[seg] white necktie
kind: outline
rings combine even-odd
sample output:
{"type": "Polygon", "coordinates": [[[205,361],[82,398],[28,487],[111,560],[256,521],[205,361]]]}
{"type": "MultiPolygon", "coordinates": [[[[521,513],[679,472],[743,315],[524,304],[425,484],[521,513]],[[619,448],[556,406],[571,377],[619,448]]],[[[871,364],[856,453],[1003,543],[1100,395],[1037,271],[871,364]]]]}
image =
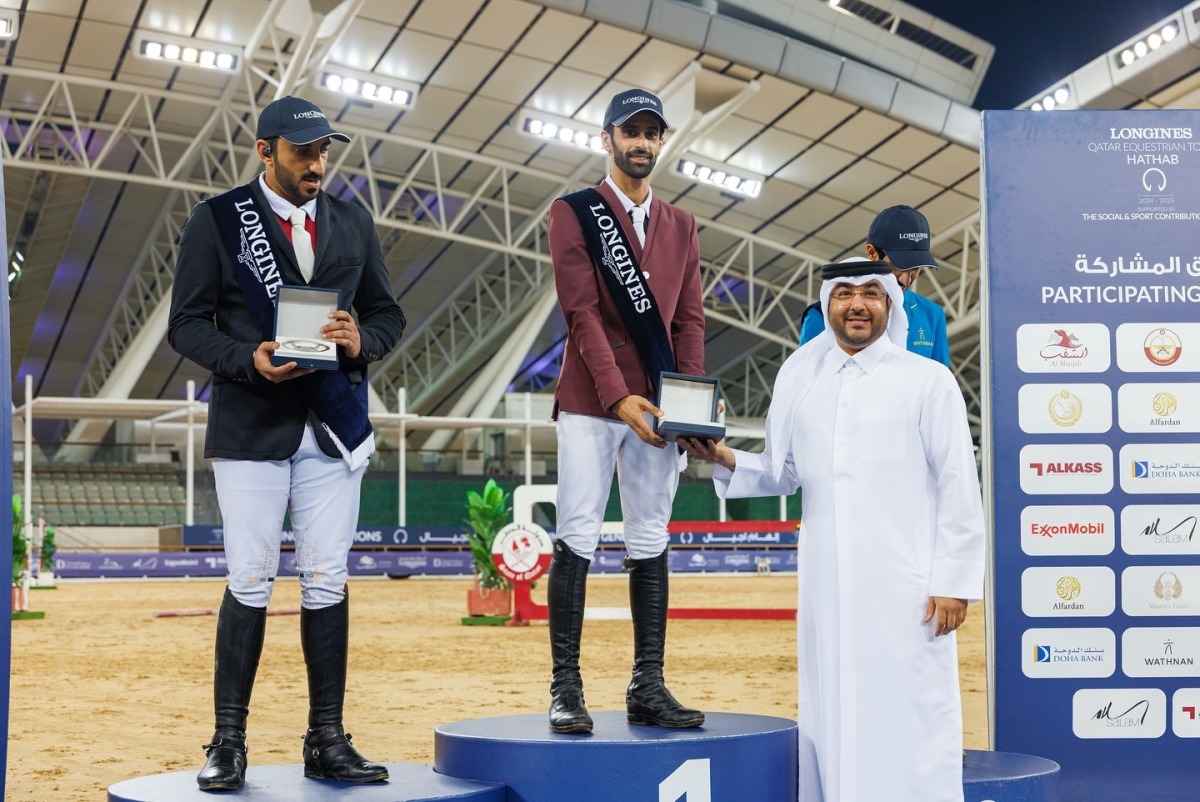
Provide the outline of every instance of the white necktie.
{"type": "Polygon", "coordinates": [[[292,227],[292,243],[297,257],[297,261],[300,271],[306,283],[312,279],[314,263],[314,255],[311,238],[305,228],[306,214],[302,208],[293,211],[289,219],[292,227]]]}
{"type": "Polygon", "coordinates": [[[641,206],[632,206],[629,213],[632,219],[639,242],[644,247],[645,245],[645,229],[646,209],[641,206]]]}

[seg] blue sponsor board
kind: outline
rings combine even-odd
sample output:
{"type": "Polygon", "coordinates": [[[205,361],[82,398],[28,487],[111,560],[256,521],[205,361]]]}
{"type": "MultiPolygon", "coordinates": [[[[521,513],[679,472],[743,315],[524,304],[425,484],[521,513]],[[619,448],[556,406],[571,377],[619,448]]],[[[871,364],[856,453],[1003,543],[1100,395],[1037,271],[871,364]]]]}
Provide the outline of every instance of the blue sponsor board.
{"type": "Polygon", "coordinates": [[[994,749],[1046,757],[1061,764],[1064,799],[1109,802],[1137,799],[1195,800],[1200,786],[1200,762],[1193,759],[1200,730],[1200,680],[1194,670],[1178,668],[1200,614],[1200,602],[1182,597],[1178,585],[1200,562],[1200,555],[1185,537],[1156,537],[1192,521],[1200,470],[1196,386],[1200,376],[1200,259],[1195,236],[1200,217],[1200,113],[1189,110],[986,112],[983,117],[985,387],[989,391],[984,448],[993,537],[991,597],[994,749]],[[1096,656],[1100,663],[1055,658],[1076,653],[1096,656]]]}

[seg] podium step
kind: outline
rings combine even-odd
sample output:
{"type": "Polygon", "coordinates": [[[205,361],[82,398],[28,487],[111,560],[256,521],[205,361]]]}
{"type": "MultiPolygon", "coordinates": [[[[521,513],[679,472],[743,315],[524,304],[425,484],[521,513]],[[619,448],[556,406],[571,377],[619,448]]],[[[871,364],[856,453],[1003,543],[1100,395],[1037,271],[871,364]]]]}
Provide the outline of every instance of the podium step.
{"type": "Polygon", "coordinates": [[[795,802],[797,795],[797,723],[784,718],[709,712],[703,728],[679,730],[629,724],[623,711],[593,713],[595,727],[592,735],[566,735],[549,732],[545,714],[497,717],[444,724],[435,731],[434,770],[445,775],[506,784],[511,789],[509,798],[529,802],[613,802],[617,800],[651,800],[708,799],[753,800],[757,802],[795,802]]]}
{"type": "Polygon", "coordinates": [[[108,802],[211,802],[232,797],[242,802],[505,802],[506,792],[502,785],[442,776],[426,765],[388,763],[390,780],[384,783],[352,784],[304,778],[301,764],[285,765],[249,766],[244,788],[238,792],[203,792],[196,785],[196,771],[177,772],[127,780],[108,788],[108,802]]]}
{"type": "Polygon", "coordinates": [[[1015,753],[973,750],[966,750],[967,757],[963,771],[963,781],[965,802],[1060,802],[1060,767],[1056,762],[1043,758],[1015,753]]]}

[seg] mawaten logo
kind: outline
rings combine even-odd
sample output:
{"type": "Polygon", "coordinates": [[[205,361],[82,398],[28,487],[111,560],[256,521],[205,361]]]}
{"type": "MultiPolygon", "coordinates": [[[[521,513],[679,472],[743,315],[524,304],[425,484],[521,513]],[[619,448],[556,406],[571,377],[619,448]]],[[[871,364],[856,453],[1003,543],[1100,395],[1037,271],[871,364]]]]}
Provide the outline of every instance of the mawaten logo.
{"type": "Polygon", "coordinates": [[[1147,358],[1152,363],[1159,366],[1168,366],[1178,361],[1182,352],[1182,342],[1180,337],[1170,329],[1159,328],[1151,331],[1146,337],[1143,344],[1143,350],[1147,358]]]}
{"type": "Polygon", "coordinates": [[[1051,419],[1056,425],[1066,428],[1074,426],[1082,417],[1084,409],[1083,404],[1079,397],[1064,389],[1052,396],[1048,406],[1048,411],[1051,419]]]}

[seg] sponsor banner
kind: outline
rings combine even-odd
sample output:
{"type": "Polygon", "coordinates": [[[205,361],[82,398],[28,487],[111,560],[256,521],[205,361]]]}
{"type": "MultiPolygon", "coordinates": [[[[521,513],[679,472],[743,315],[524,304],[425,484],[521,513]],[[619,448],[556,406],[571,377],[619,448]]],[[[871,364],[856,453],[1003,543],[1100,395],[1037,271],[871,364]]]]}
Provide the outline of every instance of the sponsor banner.
{"type": "MultiPolygon", "coordinates": [[[[982,328],[984,336],[984,487],[993,536],[987,601],[993,630],[989,682],[995,750],[1040,755],[1061,765],[1062,797],[1093,802],[1189,798],[1200,785],[1199,764],[1181,705],[1171,711],[1172,731],[1166,731],[1167,700],[1183,683],[1200,687],[1200,681],[1165,675],[1130,675],[1120,662],[1108,678],[1044,678],[1033,654],[1025,635],[1030,628],[1109,628],[1121,639],[1124,630],[1196,623],[1194,619],[1149,614],[1155,576],[1136,575],[1142,616],[1132,618],[1116,603],[1119,577],[1122,606],[1135,602],[1127,568],[1200,562],[1189,542],[1186,502],[1200,503],[1200,450],[1200,261],[1194,235],[1200,219],[1200,110],[1128,110],[1115,111],[984,111],[981,121],[982,328]],[[1072,514],[1050,505],[1080,510],[1079,525],[1103,515],[1106,533],[1033,536],[1034,523],[1069,524],[1072,514]],[[1099,432],[1092,396],[1075,389],[1088,384],[1108,387],[1111,427],[1099,432]],[[1086,609],[1053,609],[1058,605],[1083,604],[1086,609]]],[[[1193,580],[1182,573],[1178,584],[1164,576],[1159,589],[1188,599],[1193,580]]],[[[1134,651],[1118,645],[1117,659],[1128,661],[1154,656],[1139,640],[1134,651]]]]}
{"type": "Polygon", "coordinates": [[[1021,609],[1024,614],[1031,617],[1084,617],[1107,616],[1113,613],[1116,599],[1115,575],[1112,569],[1104,566],[1063,566],[1059,567],[1034,567],[1026,569],[1021,576],[1021,609]]]}
{"type": "MultiPolygon", "coordinates": [[[[228,571],[223,553],[169,552],[70,553],[61,551],[55,556],[54,575],[64,578],[206,577],[224,577],[228,571]]],[[[473,559],[469,551],[432,549],[427,551],[409,551],[397,549],[388,551],[352,550],[347,565],[350,574],[365,576],[457,575],[468,576],[474,573],[473,559]]],[[[798,554],[793,550],[723,550],[672,550],[669,554],[669,569],[673,572],[796,572],[798,554]]],[[[623,570],[624,552],[615,550],[596,552],[590,571],[605,573],[617,573],[623,570]]],[[[285,552],[280,555],[278,576],[297,576],[295,553],[285,552]]]]}
{"type": "Polygon", "coordinates": [[[1103,384],[1026,384],[1018,391],[1018,417],[1022,431],[1034,434],[1062,434],[1103,433],[1112,429],[1112,394],[1110,388],[1103,384]]]}
{"type": "Polygon", "coordinates": [[[1200,372],[1200,323],[1171,322],[1167,323],[1129,323],[1118,326],[1116,333],[1116,350],[1118,367],[1124,372],[1200,372]]]}
{"type": "Polygon", "coordinates": [[[1106,678],[1114,673],[1116,666],[1116,641],[1114,631],[1106,628],[1027,629],[1022,637],[1022,669],[1025,676],[1036,679],[1053,678],[1106,678]]]}
{"type": "MultiPolygon", "coordinates": [[[[755,545],[766,546],[795,546],[797,542],[797,533],[794,527],[786,531],[775,531],[769,532],[757,531],[712,532],[690,531],[670,532],[668,538],[669,545],[689,547],[751,546],[755,545]]],[[[602,532],[599,541],[600,547],[624,545],[623,532],[602,532]]]]}
{"type": "Polygon", "coordinates": [[[1200,677],[1200,628],[1188,627],[1133,627],[1125,630],[1122,636],[1122,672],[1129,677],[1200,677]]]}
{"type": "Polygon", "coordinates": [[[1121,547],[1125,553],[1135,555],[1200,555],[1200,540],[1197,531],[1200,520],[1200,505],[1127,505],[1121,511],[1121,547]]]}
{"type": "Polygon", "coordinates": [[[1027,445],[1020,450],[1020,489],[1027,494],[1105,494],[1111,491],[1113,486],[1113,451],[1107,444],[1063,444],[1059,445],[1027,445]]]}
{"type": "Polygon", "coordinates": [[[202,554],[158,552],[142,553],[126,552],[106,553],[102,552],[84,553],[58,552],[54,559],[54,574],[63,578],[121,578],[203,576],[224,576],[226,572],[226,561],[223,554],[202,554]]]}
{"type": "Polygon", "coordinates": [[[1109,689],[1082,689],[1074,694],[1072,702],[1072,721],[1074,734],[1079,738],[1133,739],[1162,737],[1166,729],[1166,694],[1158,688],[1113,688],[1109,689]]]}
{"type": "Polygon", "coordinates": [[[1200,486],[1200,444],[1145,443],[1125,445],[1120,450],[1119,464],[1121,489],[1130,494],[1184,493],[1195,494],[1200,486]]]}
{"type": "Polygon", "coordinates": [[[1072,373],[1103,373],[1109,369],[1111,361],[1109,328],[1102,323],[1074,323],[1050,322],[1019,325],[1016,334],[1016,355],[1018,368],[1025,373],[1053,373],[1061,375],[1072,373]]]}
{"type": "Polygon", "coordinates": [[[1021,543],[1023,552],[1030,556],[1089,555],[1105,555],[1113,552],[1115,539],[1114,514],[1112,508],[1102,505],[1026,506],[1021,512],[1021,543]]]}
{"type": "Polygon", "coordinates": [[[1122,610],[1129,616],[1200,616],[1200,566],[1160,566],[1134,566],[1125,568],[1122,574],[1122,610]]]}
{"type": "Polygon", "coordinates": [[[1195,738],[1200,737],[1200,688],[1181,688],[1176,691],[1172,698],[1172,731],[1178,738],[1195,738]]]}
{"type": "MultiPolygon", "coordinates": [[[[462,547],[468,542],[462,526],[404,527],[390,525],[361,524],[355,535],[355,546],[362,547],[378,546],[383,547],[404,546],[418,548],[435,546],[462,547]]],[[[184,525],[183,530],[183,546],[190,548],[223,547],[223,527],[219,525],[184,525]]],[[[295,542],[292,529],[284,529],[281,534],[281,545],[293,546],[295,542]]]]}
{"type": "Polygon", "coordinates": [[[1126,432],[1163,434],[1200,432],[1200,384],[1162,383],[1122,384],[1118,391],[1118,419],[1120,428],[1126,432]]]}
{"type": "MultiPolygon", "coordinates": [[[[414,526],[400,527],[395,525],[361,524],[355,535],[355,546],[404,547],[413,548],[466,546],[468,542],[462,526],[414,526]]],[[[669,532],[669,545],[674,546],[796,546],[797,533],[793,525],[787,531],[762,531],[758,530],[711,532],[695,531],[669,532]]],[[[219,525],[184,525],[182,543],[185,548],[212,548],[223,547],[223,528],[219,525]]],[[[623,532],[602,532],[599,543],[601,547],[624,545],[623,532]]],[[[292,529],[282,531],[281,543],[286,546],[295,545],[292,529]]],[[[728,527],[729,523],[721,524],[714,522],[714,526],[728,527]]]]}

